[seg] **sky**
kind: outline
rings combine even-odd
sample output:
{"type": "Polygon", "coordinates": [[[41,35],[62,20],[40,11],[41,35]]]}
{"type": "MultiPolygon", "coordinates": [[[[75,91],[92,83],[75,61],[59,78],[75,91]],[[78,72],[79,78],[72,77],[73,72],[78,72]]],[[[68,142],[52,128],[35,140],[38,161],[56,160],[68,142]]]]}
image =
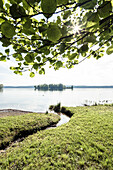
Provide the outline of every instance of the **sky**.
{"type": "Polygon", "coordinates": [[[65,85],[113,85],[113,54],[109,55],[106,55],[105,53],[104,57],[103,57],[98,60],[97,60],[93,58],[87,59],[81,63],[77,65],[73,68],[72,69],[62,68],[57,71],[53,71],[55,70],[51,68],[51,69],[47,67],[45,75],[39,75],[38,72],[34,78],[30,78],[29,76],[29,72],[25,72],[22,76],[14,74],[9,68],[10,66],[14,66],[14,64],[12,61],[4,62],[0,62],[0,84],[2,84],[6,86],[8,85],[17,86],[25,85],[25,86],[42,84],[46,83],[47,84],[54,83],[52,84],[57,84],[61,83],[65,85]]]}

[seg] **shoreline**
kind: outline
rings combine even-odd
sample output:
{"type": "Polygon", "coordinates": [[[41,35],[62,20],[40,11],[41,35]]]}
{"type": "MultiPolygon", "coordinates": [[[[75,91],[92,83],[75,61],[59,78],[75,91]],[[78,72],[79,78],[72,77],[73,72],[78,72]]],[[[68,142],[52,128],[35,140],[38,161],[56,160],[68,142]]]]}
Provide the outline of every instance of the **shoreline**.
{"type": "Polygon", "coordinates": [[[33,111],[35,112],[31,111],[27,111],[15,109],[0,109],[0,117],[11,116],[24,115],[22,114],[35,113],[42,114],[45,112],[37,112],[33,111]]]}

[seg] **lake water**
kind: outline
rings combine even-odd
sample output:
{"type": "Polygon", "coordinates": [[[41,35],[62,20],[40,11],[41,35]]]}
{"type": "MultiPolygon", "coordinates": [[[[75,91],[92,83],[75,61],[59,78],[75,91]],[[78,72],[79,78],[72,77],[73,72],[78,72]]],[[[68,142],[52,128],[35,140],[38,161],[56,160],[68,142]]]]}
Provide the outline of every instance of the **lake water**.
{"type": "Polygon", "coordinates": [[[92,103],[97,102],[103,103],[107,101],[112,104],[113,100],[113,88],[79,88],[81,89],[77,88],[73,89],[74,90],[69,89],[62,91],[41,91],[35,90],[31,88],[20,88],[22,89],[14,88],[6,88],[1,91],[0,94],[0,109],[19,109],[29,111],[43,112],[47,111],[50,105],[54,105],[60,102],[62,106],[81,106],[86,103],[88,104],[92,104],[92,103]],[[91,103],[90,103],[91,101],[93,102],[91,103]]]}

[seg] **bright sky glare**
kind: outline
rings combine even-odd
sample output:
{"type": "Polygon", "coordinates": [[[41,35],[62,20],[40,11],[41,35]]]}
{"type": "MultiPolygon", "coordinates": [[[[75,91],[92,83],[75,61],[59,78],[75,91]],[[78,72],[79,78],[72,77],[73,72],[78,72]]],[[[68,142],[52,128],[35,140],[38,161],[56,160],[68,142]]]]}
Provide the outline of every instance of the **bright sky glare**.
{"type": "Polygon", "coordinates": [[[74,65],[76,66],[72,69],[65,69],[63,68],[57,71],[54,71],[54,69],[51,69],[47,67],[45,75],[41,75],[37,74],[36,75],[34,78],[30,78],[29,76],[29,72],[24,73],[24,76],[16,75],[9,69],[9,67],[14,65],[11,61],[5,62],[0,62],[0,84],[9,85],[34,85],[48,83],[46,84],[54,83],[59,84],[57,83],[62,83],[66,85],[113,85],[113,76],[112,78],[113,72],[113,55],[111,54],[110,56],[106,55],[100,59],[98,60],[91,58],[92,59],[87,59],[78,65],[74,65]]]}

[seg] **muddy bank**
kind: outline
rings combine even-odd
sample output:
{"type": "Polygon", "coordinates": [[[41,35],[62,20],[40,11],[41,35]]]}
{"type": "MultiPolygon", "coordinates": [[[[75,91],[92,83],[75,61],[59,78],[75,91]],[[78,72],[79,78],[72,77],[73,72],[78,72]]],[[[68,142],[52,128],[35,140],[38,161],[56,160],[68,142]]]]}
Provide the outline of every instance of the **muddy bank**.
{"type": "Polygon", "coordinates": [[[1,109],[0,112],[0,117],[11,116],[15,116],[22,115],[30,113],[34,113],[30,111],[17,110],[15,109],[1,109]]]}

